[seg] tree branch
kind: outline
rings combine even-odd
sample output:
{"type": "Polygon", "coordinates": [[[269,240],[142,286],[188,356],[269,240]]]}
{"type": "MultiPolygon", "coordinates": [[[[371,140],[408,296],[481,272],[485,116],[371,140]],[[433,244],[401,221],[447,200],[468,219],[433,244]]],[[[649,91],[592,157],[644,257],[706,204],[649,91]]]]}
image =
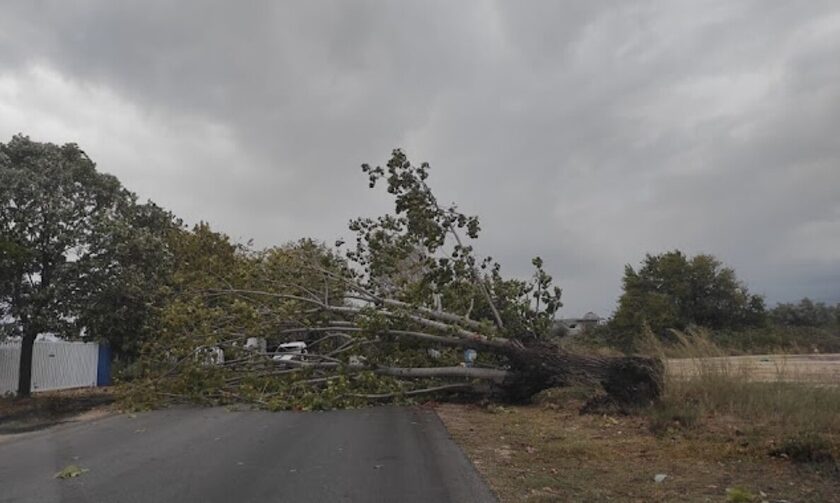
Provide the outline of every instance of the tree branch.
{"type": "Polygon", "coordinates": [[[368,289],[363,287],[359,283],[318,266],[309,266],[315,271],[320,272],[346,284],[350,288],[363,295],[363,298],[345,295],[345,297],[359,299],[357,300],[371,301],[388,306],[414,310],[429,318],[437,319],[442,321],[462,324],[473,329],[477,330],[482,328],[481,323],[471,319],[451,313],[438,311],[420,306],[415,306],[405,302],[376,295],[368,289]]]}
{"type": "MultiPolygon", "coordinates": [[[[403,336],[410,337],[449,346],[470,347],[493,349],[504,349],[510,347],[510,341],[506,339],[479,339],[441,336],[417,331],[387,329],[375,331],[378,334],[403,336]]],[[[353,332],[357,333],[366,331],[367,330],[359,327],[337,326],[328,326],[326,327],[304,327],[284,330],[280,333],[321,332],[353,332]]]]}
{"type": "MultiPolygon", "coordinates": [[[[209,292],[214,294],[235,293],[240,293],[256,295],[261,295],[290,300],[295,300],[316,305],[325,310],[338,313],[350,314],[354,316],[362,313],[363,309],[358,307],[325,305],[321,300],[294,295],[252,290],[231,289],[227,290],[210,290],[209,292]]],[[[485,341],[496,341],[503,345],[508,343],[508,340],[504,338],[490,338],[482,334],[468,330],[456,325],[452,325],[439,321],[427,319],[417,315],[409,314],[403,315],[410,320],[426,327],[454,334],[462,338],[478,343],[485,341]]],[[[403,314],[385,310],[381,310],[380,313],[390,317],[397,317],[403,314]]]]}
{"type": "Polygon", "coordinates": [[[350,396],[369,399],[387,399],[402,396],[414,396],[444,391],[477,391],[477,389],[474,385],[465,383],[456,383],[415,390],[411,390],[402,392],[383,393],[375,394],[351,394],[350,396]]]}
{"type": "Polygon", "coordinates": [[[322,369],[335,369],[341,367],[355,371],[363,371],[368,370],[380,375],[386,375],[394,377],[411,378],[461,377],[488,380],[500,383],[511,373],[505,370],[470,367],[375,367],[359,364],[341,364],[333,362],[323,362],[283,361],[287,366],[322,369]]]}

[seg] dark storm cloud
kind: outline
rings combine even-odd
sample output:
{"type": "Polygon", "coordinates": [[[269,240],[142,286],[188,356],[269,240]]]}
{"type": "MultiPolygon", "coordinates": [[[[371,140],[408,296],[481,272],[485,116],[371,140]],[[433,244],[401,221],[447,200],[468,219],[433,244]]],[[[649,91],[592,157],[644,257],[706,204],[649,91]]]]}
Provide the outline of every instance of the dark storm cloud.
{"type": "Polygon", "coordinates": [[[752,288],[777,301],[806,295],[840,301],[840,144],[835,138],[840,122],[840,8],[833,2],[471,2],[334,2],[269,2],[21,2],[7,6],[0,20],[0,134],[23,130],[52,141],[78,141],[101,165],[134,189],[192,220],[208,219],[231,234],[265,245],[310,235],[329,240],[342,231],[348,217],[384,209],[385,199],[367,191],[357,164],[384,161],[392,147],[405,146],[414,160],[430,160],[441,196],[482,217],[485,234],[480,250],[502,260],[509,271],[526,275],[530,256],[541,254],[566,290],[567,313],[612,309],[624,263],[637,263],[645,253],[675,248],[714,253],[735,267],[752,288]]]}

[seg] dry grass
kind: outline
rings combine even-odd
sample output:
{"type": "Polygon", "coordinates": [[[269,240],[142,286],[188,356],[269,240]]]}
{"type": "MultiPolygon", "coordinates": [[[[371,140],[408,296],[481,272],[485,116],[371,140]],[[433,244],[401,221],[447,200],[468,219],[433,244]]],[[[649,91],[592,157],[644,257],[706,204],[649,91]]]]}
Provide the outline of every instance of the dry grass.
{"type": "Polygon", "coordinates": [[[721,358],[717,348],[701,337],[685,337],[675,348],[654,347],[652,352],[664,356],[677,354],[692,360],[692,372],[674,372],[670,365],[665,394],[659,404],[629,416],[581,416],[578,411],[589,391],[576,389],[547,392],[534,406],[485,408],[453,405],[439,406],[439,415],[504,501],[805,501],[809,502],[838,501],[840,492],[840,386],[799,383],[795,371],[787,364],[774,367],[773,378],[756,379],[752,368],[721,358]],[[656,474],[668,475],[662,483],[653,482],[656,474]]]}
{"type": "Polygon", "coordinates": [[[647,416],[582,416],[577,412],[579,404],[570,402],[556,407],[534,406],[487,409],[474,406],[447,404],[438,406],[438,412],[453,436],[465,450],[503,502],[594,501],[646,502],[655,501],[727,501],[730,494],[767,495],[766,501],[833,501],[840,492],[840,480],[833,468],[825,464],[797,464],[787,459],[770,456],[768,451],[782,442],[751,436],[746,422],[729,417],[700,417],[702,427],[687,432],[678,427],[664,435],[652,434],[647,416]],[[668,475],[661,484],[653,481],[656,474],[668,475]]]}
{"type": "Polygon", "coordinates": [[[667,359],[668,371],[675,377],[685,377],[696,376],[708,371],[717,369],[732,375],[737,375],[749,380],[766,382],[783,381],[833,385],[840,385],[840,354],[817,354],[783,355],[761,355],[667,359]]]}
{"type": "Polygon", "coordinates": [[[45,428],[65,421],[71,418],[95,409],[107,408],[113,402],[114,398],[109,388],[83,388],[79,389],[35,393],[31,398],[19,399],[11,397],[0,398],[0,435],[20,433],[45,428]]]}
{"type": "Polygon", "coordinates": [[[685,411],[694,410],[701,415],[733,416],[750,422],[753,429],[765,429],[778,435],[814,432],[840,438],[840,389],[836,386],[813,385],[783,380],[764,382],[751,381],[747,375],[718,368],[711,370],[707,368],[692,377],[669,378],[662,402],[655,409],[670,408],[685,411]]]}
{"type": "MultiPolygon", "coordinates": [[[[720,351],[709,340],[706,334],[700,332],[691,334],[677,334],[679,338],[678,350],[685,358],[668,361],[666,391],[661,403],[653,409],[653,416],[662,411],[672,411],[685,416],[732,416],[749,422],[752,430],[764,430],[769,436],[792,437],[807,435],[825,436],[830,444],[840,444],[840,382],[840,355],[779,355],[720,357],[720,351]]],[[[667,351],[661,348],[656,351],[661,355],[667,351]]]]}

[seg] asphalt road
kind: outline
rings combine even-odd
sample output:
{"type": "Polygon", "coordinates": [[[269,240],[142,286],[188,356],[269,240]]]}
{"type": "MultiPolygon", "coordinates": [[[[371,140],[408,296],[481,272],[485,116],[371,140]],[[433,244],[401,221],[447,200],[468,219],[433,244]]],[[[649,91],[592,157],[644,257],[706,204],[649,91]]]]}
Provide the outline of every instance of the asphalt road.
{"type": "Polygon", "coordinates": [[[65,425],[0,442],[0,501],[7,502],[235,502],[480,502],[497,500],[453,441],[434,412],[416,408],[381,407],[361,410],[308,413],[232,412],[222,408],[204,409],[173,409],[139,414],[134,417],[122,415],[65,425]],[[53,476],[71,463],[90,470],[76,478],[61,480],[53,476]]]}

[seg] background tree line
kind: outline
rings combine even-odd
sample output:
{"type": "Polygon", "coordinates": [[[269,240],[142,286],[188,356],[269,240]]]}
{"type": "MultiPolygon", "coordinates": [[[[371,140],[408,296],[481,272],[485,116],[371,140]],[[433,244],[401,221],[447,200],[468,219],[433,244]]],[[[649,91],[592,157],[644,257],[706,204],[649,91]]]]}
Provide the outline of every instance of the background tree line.
{"type": "Polygon", "coordinates": [[[618,307],[607,325],[589,333],[590,342],[605,343],[626,351],[636,350],[646,334],[651,334],[666,343],[676,341],[676,333],[695,328],[708,329],[717,343],[727,348],[740,351],[840,351],[840,304],[832,306],[805,298],[796,304],[782,303],[768,310],[761,295],[750,293],[746,285],[738,279],[734,271],[712,255],[702,254],[690,257],[677,249],[656,255],[647,254],[638,270],[629,265],[625,267],[618,307]]]}

